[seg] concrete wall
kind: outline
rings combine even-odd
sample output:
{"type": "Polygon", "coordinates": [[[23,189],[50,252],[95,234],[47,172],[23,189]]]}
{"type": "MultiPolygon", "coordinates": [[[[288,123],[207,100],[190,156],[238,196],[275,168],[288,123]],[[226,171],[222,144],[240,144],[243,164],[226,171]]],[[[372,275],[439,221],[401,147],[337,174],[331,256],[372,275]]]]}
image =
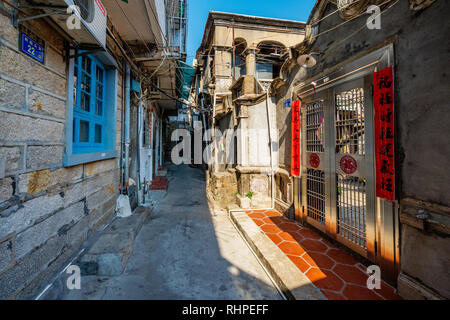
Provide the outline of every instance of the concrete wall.
{"type": "MultiPolygon", "coordinates": [[[[245,39],[248,47],[256,47],[260,43],[269,41],[278,43],[283,45],[286,47],[294,46],[303,40],[304,37],[297,29],[295,33],[291,30],[283,32],[281,28],[270,31],[262,30],[262,28],[255,27],[251,28],[240,28],[236,26],[234,29],[234,39],[240,38],[245,39]]],[[[213,45],[226,46],[232,47],[233,43],[233,28],[230,26],[216,26],[214,36],[213,45]]]]}
{"type": "MultiPolygon", "coordinates": [[[[395,36],[394,46],[395,56],[396,109],[398,122],[398,129],[397,133],[398,143],[397,153],[400,159],[401,197],[410,196],[427,201],[450,205],[450,198],[447,191],[450,187],[450,179],[434,179],[441,175],[443,168],[450,167],[450,146],[447,141],[450,131],[448,111],[449,91],[446,86],[450,65],[443,62],[448,60],[448,36],[441,31],[450,28],[450,21],[446,18],[450,12],[450,5],[448,1],[438,1],[420,13],[408,9],[408,1],[399,1],[388,13],[382,15],[380,30],[370,30],[366,28],[332,50],[327,52],[327,47],[347,37],[357,27],[365,24],[367,16],[363,16],[319,37],[311,50],[315,50],[326,53],[319,58],[316,66],[308,70],[308,76],[321,72],[363,51],[378,45],[390,37],[395,36]]],[[[343,22],[337,14],[322,21],[319,26],[319,32],[343,22]]],[[[336,9],[330,4],[325,14],[336,9]]]]}
{"type": "MultiPolygon", "coordinates": [[[[423,288],[435,294],[449,298],[450,276],[445,270],[450,270],[449,210],[450,202],[450,179],[444,177],[450,166],[450,147],[448,140],[450,133],[450,118],[448,114],[448,102],[450,98],[448,87],[448,76],[450,72],[450,66],[447,62],[449,45],[448,36],[443,30],[449,30],[450,2],[438,0],[425,10],[418,12],[408,9],[409,1],[400,1],[381,17],[381,30],[371,30],[364,28],[368,15],[364,15],[318,37],[309,52],[323,52],[317,59],[316,66],[307,70],[307,75],[301,74],[297,65],[291,73],[288,80],[292,88],[303,80],[320,74],[325,75],[334,70],[339,63],[387,43],[394,43],[395,103],[397,129],[396,168],[398,173],[399,197],[401,204],[407,197],[416,200],[415,213],[422,209],[432,217],[425,223],[430,225],[439,221],[441,227],[439,233],[433,228],[418,228],[422,223],[406,222],[414,219],[402,219],[400,260],[401,272],[423,288]],[[353,32],[362,27],[360,33],[353,32]]],[[[278,92],[278,124],[288,123],[290,116],[288,111],[282,109],[282,101],[290,96],[289,85],[278,92]]],[[[290,128],[286,127],[286,131],[280,133],[280,162],[288,163],[290,150],[289,135],[290,128]]],[[[319,34],[344,22],[336,13],[319,23],[319,34]]],[[[402,295],[408,295],[408,291],[417,290],[402,283],[402,295]]],[[[323,15],[327,15],[337,8],[329,3],[323,15]]],[[[408,297],[419,297],[421,294],[412,294],[408,297]]],[[[402,209],[401,214],[409,215],[402,209]]]]}
{"type": "MultiPolygon", "coordinates": [[[[0,180],[0,299],[13,298],[32,298],[40,287],[65,265],[70,257],[77,253],[81,244],[88,236],[96,231],[113,217],[119,182],[118,158],[63,168],[63,156],[65,144],[66,108],[66,86],[67,64],[63,57],[64,41],[55,30],[41,20],[33,20],[26,24],[30,29],[46,41],[46,60],[44,66],[18,50],[18,30],[11,25],[6,7],[0,6],[0,158],[6,159],[6,177],[0,180]]],[[[120,151],[121,78],[119,74],[116,145],[120,151]]]]}

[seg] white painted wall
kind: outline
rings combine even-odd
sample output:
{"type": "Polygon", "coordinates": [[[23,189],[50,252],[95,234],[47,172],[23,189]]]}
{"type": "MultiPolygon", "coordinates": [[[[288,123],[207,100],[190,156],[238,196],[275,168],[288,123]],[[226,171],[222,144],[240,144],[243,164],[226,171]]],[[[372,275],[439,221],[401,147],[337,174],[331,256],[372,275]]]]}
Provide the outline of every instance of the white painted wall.
{"type": "MultiPolygon", "coordinates": [[[[248,123],[249,133],[247,139],[248,143],[242,147],[242,152],[246,153],[247,163],[242,165],[255,166],[271,166],[270,157],[268,123],[266,105],[266,100],[256,105],[248,107],[248,117],[246,120],[248,123]]],[[[270,120],[272,141],[278,141],[277,137],[275,137],[276,133],[275,103],[274,103],[273,99],[269,98],[269,114],[270,120]]],[[[272,151],[274,164],[278,163],[276,153],[278,148],[274,146],[272,151]]],[[[245,135],[242,139],[246,139],[245,135]]]]}

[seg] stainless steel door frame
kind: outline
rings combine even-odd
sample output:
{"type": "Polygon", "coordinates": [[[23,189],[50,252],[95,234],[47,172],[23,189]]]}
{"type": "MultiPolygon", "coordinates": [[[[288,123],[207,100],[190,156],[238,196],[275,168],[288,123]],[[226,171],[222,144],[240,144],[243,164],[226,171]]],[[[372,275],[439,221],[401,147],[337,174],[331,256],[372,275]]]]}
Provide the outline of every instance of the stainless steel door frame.
{"type": "Polygon", "coordinates": [[[301,113],[302,125],[301,131],[302,165],[302,204],[303,211],[302,220],[312,225],[325,233],[327,229],[326,222],[326,213],[330,208],[329,198],[325,196],[328,193],[326,189],[329,184],[330,175],[325,173],[329,165],[329,158],[327,146],[329,145],[329,137],[326,129],[329,120],[325,116],[329,107],[325,102],[330,100],[330,90],[326,90],[310,96],[302,101],[301,113]],[[317,159],[317,165],[312,165],[310,159],[317,159]],[[323,140],[321,143],[319,135],[324,132],[323,140]]]}
{"type": "MultiPolygon", "coordinates": [[[[373,72],[394,64],[394,48],[392,43],[369,52],[357,60],[351,60],[341,69],[326,77],[315,79],[306,79],[304,83],[318,82],[317,90],[313,90],[310,85],[302,86],[303,92],[298,93],[302,100],[301,117],[302,124],[301,131],[302,169],[301,178],[296,179],[298,196],[295,201],[296,211],[296,218],[313,226],[346,245],[380,266],[383,278],[394,284],[399,271],[400,258],[399,241],[399,206],[397,201],[390,201],[376,197],[375,192],[374,115],[372,96],[372,90],[373,72]],[[324,110],[329,110],[329,105],[334,108],[334,94],[340,88],[352,85],[353,81],[363,85],[364,91],[365,119],[371,121],[366,121],[365,127],[367,139],[365,145],[365,160],[360,169],[367,173],[366,190],[367,197],[366,236],[366,250],[362,249],[338,235],[337,216],[337,206],[329,204],[336,203],[337,196],[336,181],[337,167],[337,157],[334,150],[330,153],[328,141],[333,141],[333,147],[336,141],[335,125],[329,127],[330,117],[335,121],[333,112],[325,116],[325,127],[329,129],[325,135],[328,160],[323,160],[334,165],[325,170],[330,172],[324,177],[329,200],[326,205],[326,221],[325,225],[316,222],[308,216],[307,189],[307,170],[311,168],[308,162],[308,157],[312,154],[306,150],[306,111],[304,107],[309,103],[323,99],[324,103],[324,110]]],[[[354,158],[358,161],[357,154],[354,158]]]]}
{"type": "Polygon", "coordinates": [[[333,149],[330,153],[331,172],[330,195],[331,199],[330,218],[336,225],[334,232],[336,240],[344,244],[368,259],[375,261],[376,221],[375,215],[376,211],[375,194],[374,135],[373,103],[371,91],[372,81],[371,76],[366,76],[337,85],[332,88],[335,108],[332,116],[333,120],[333,128],[329,130],[333,144],[333,149]],[[363,103],[360,112],[353,113],[363,118],[359,120],[362,127],[362,139],[355,139],[354,143],[349,142],[353,139],[349,138],[348,143],[343,146],[346,152],[341,152],[338,147],[336,132],[345,128],[340,127],[340,122],[347,126],[352,120],[357,121],[359,119],[345,119],[338,122],[337,116],[338,112],[337,97],[342,92],[351,92],[352,89],[363,95],[363,103]],[[341,196],[348,207],[350,221],[340,230],[339,225],[343,223],[338,214],[339,205],[338,192],[345,192],[346,195],[341,196]],[[355,160],[356,168],[354,172],[350,174],[343,171],[340,164],[344,158],[355,160]],[[339,190],[344,181],[353,179],[359,179],[355,182],[346,184],[349,190],[339,190]],[[351,229],[347,232],[359,241],[352,240],[342,234],[342,229],[351,229]]]}
{"type": "MultiPolygon", "coordinates": [[[[303,98],[301,111],[302,127],[302,166],[301,187],[302,211],[300,215],[300,219],[354,250],[361,255],[371,260],[375,260],[376,225],[375,220],[375,193],[373,141],[373,107],[371,93],[371,76],[366,76],[340,83],[334,86],[327,88],[303,98]],[[339,232],[338,195],[337,176],[344,174],[339,166],[339,161],[346,155],[355,159],[359,167],[353,175],[360,179],[365,179],[364,210],[364,246],[358,245],[343,236],[339,232]],[[364,93],[364,141],[364,154],[342,154],[336,152],[336,93],[360,87],[364,93]],[[318,126],[317,115],[314,115],[314,109],[311,105],[321,103],[323,114],[322,128],[323,132],[323,149],[318,148],[317,141],[312,141],[311,137],[318,126]],[[310,159],[318,158],[320,163],[313,166],[310,159]]],[[[358,227],[363,225],[358,221],[358,227]]],[[[355,228],[354,222],[350,227],[355,228]]]]}

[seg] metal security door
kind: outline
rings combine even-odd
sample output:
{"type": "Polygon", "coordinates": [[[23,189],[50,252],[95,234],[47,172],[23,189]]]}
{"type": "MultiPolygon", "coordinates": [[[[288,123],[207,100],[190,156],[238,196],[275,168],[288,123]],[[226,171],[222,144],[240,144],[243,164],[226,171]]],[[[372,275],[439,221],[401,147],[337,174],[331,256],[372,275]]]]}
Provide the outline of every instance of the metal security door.
{"type": "Polygon", "coordinates": [[[327,134],[327,129],[330,122],[326,117],[330,112],[330,107],[328,103],[330,91],[323,91],[316,94],[304,101],[301,108],[302,122],[302,165],[303,163],[302,181],[304,218],[307,222],[325,233],[327,229],[327,223],[329,219],[330,205],[329,187],[330,183],[330,162],[329,134],[327,134]]]}
{"type": "Polygon", "coordinates": [[[375,226],[375,204],[373,138],[373,111],[371,95],[371,77],[365,77],[335,86],[310,95],[303,99],[302,110],[302,130],[303,150],[302,155],[303,171],[302,176],[303,220],[339,241],[365,257],[374,260],[375,226]]]}
{"type": "Polygon", "coordinates": [[[330,131],[334,144],[334,152],[330,153],[333,172],[332,176],[330,193],[332,205],[331,218],[336,224],[334,228],[336,235],[336,239],[371,260],[375,260],[374,250],[375,236],[375,207],[374,150],[373,108],[371,88],[372,77],[365,77],[337,86],[333,88],[334,114],[334,128],[330,131]]]}

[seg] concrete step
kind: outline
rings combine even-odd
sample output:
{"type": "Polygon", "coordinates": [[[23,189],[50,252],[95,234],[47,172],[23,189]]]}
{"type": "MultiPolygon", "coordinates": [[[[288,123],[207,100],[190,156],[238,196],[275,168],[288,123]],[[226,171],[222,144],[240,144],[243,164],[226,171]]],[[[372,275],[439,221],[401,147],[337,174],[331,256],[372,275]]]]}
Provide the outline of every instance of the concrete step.
{"type": "Polygon", "coordinates": [[[146,220],[151,209],[148,207],[138,207],[131,216],[124,218],[116,218],[107,229],[105,229],[95,242],[80,259],[79,264],[82,275],[89,275],[112,276],[121,274],[124,270],[128,260],[132,253],[134,241],[142,226],[146,220]]]}
{"type": "Polygon", "coordinates": [[[277,285],[290,300],[325,300],[326,298],[320,291],[273,242],[253,221],[245,212],[231,212],[231,219],[247,242],[271,276],[277,285]]]}

